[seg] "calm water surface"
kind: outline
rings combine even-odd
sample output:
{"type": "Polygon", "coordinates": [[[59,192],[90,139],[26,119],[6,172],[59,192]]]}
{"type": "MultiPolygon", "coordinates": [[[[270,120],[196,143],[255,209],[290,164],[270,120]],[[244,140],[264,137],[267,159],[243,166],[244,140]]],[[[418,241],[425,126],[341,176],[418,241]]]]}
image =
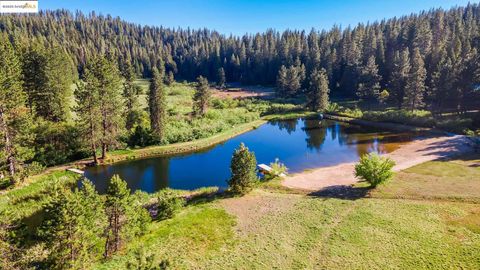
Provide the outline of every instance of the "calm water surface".
{"type": "Polygon", "coordinates": [[[86,169],[85,176],[94,182],[100,192],[104,192],[109,178],[114,174],[118,174],[126,181],[132,190],[142,190],[148,192],[153,192],[166,187],[177,189],[194,189],[207,186],[227,187],[226,181],[230,176],[229,166],[232,154],[235,148],[242,142],[254,152],[257,158],[257,162],[268,164],[278,158],[288,167],[290,173],[300,172],[307,169],[334,165],[345,162],[357,161],[361,155],[372,151],[382,153],[391,152],[403,144],[413,139],[416,135],[411,133],[400,133],[368,127],[330,121],[297,119],[293,120],[270,122],[256,129],[231,139],[208,149],[191,153],[164,157],[158,157],[122,162],[111,165],[93,167],[86,169]]]}

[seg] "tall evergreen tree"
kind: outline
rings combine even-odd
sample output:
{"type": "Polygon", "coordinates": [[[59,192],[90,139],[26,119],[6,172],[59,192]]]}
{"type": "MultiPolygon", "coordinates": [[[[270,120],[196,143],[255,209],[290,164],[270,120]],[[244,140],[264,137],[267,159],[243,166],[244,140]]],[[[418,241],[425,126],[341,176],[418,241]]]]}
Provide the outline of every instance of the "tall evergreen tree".
{"type": "Polygon", "coordinates": [[[221,66],[218,70],[217,75],[217,86],[224,89],[226,81],[224,68],[222,67],[221,66]]]}
{"type": "Polygon", "coordinates": [[[76,107],[74,109],[77,114],[78,119],[78,123],[85,139],[85,143],[89,145],[93,158],[95,164],[98,164],[97,150],[101,142],[100,140],[101,136],[101,120],[99,116],[100,115],[99,94],[95,87],[95,79],[91,73],[87,72],[85,78],[84,77],[85,82],[77,82],[75,92],[74,92],[77,103],[76,107]]]}
{"type": "Polygon", "coordinates": [[[87,67],[85,74],[85,78],[91,78],[94,86],[94,91],[98,92],[98,101],[101,123],[101,134],[100,138],[101,142],[102,159],[106,158],[108,147],[118,145],[118,135],[122,132],[124,125],[122,117],[122,107],[118,105],[123,103],[120,85],[121,80],[118,68],[115,63],[105,57],[95,57],[87,67]]]}
{"type": "Polygon", "coordinates": [[[325,69],[318,70],[314,69],[310,76],[310,82],[309,91],[307,95],[307,106],[314,111],[322,111],[326,110],[329,102],[328,96],[330,91],[328,84],[328,78],[325,69]]]}
{"type": "Polygon", "coordinates": [[[132,66],[129,62],[124,65],[122,72],[122,76],[125,80],[123,84],[123,96],[125,100],[125,108],[126,124],[125,126],[127,130],[131,130],[135,125],[139,121],[140,113],[138,109],[139,105],[138,96],[141,92],[141,88],[134,83],[135,78],[135,74],[132,66]]]}
{"type": "Polygon", "coordinates": [[[164,131],[166,123],[166,90],[163,84],[163,69],[154,69],[150,83],[149,98],[149,105],[150,117],[151,129],[160,142],[163,139],[165,131],[164,131]]]}
{"type": "Polygon", "coordinates": [[[31,145],[33,138],[31,133],[32,121],[30,112],[26,106],[26,95],[22,88],[21,73],[21,69],[19,61],[10,42],[5,37],[0,37],[0,151],[0,169],[7,169],[13,183],[17,180],[17,173],[21,168],[22,162],[33,157],[33,153],[31,145]]]}
{"type": "Polygon", "coordinates": [[[287,79],[287,68],[283,65],[282,65],[278,72],[277,79],[277,84],[278,94],[281,96],[286,96],[288,82],[287,79]]]}
{"type": "Polygon", "coordinates": [[[425,85],[426,75],[426,71],[424,66],[424,62],[420,53],[419,48],[415,48],[412,54],[411,63],[411,67],[405,91],[404,102],[404,106],[412,110],[420,108],[424,105],[423,99],[425,94],[426,89],[425,85]]]}
{"type": "Polygon", "coordinates": [[[363,100],[367,100],[371,101],[378,98],[379,94],[381,77],[378,73],[378,68],[375,62],[375,56],[370,56],[366,65],[360,68],[357,90],[356,95],[363,100]]]}
{"type": "Polygon", "coordinates": [[[278,72],[277,79],[277,89],[279,94],[284,97],[292,97],[298,94],[298,92],[301,88],[306,76],[306,71],[304,65],[297,62],[296,65],[293,65],[287,68],[283,65],[278,72]]]}
{"type": "Polygon", "coordinates": [[[73,192],[67,189],[62,189],[58,191],[53,200],[45,206],[46,211],[46,215],[42,225],[42,234],[45,238],[48,244],[50,252],[51,266],[52,269],[86,269],[101,256],[101,251],[102,236],[106,225],[106,221],[101,198],[95,190],[93,184],[86,180],[82,182],[82,188],[73,192]]]}
{"type": "Polygon", "coordinates": [[[193,100],[194,101],[193,110],[194,115],[200,116],[204,116],[206,113],[208,108],[208,104],[210,100],[211,94],[211,93],[209,89],[209,84],[207,79],[200,75],[197,79],[197,84],[194,95],[193,100]]]}
{"type": "Polygon", "coordinates": [[[118,105],[122,103],[122,98],[120,90],[120,77],[118,69],[114,63],[104,57],[96,57],[88,63],[85,69],[84,76],[84,83],[77,84],[77,89],[75,93],[77,100],[77,111],[85,132],[89,137],[88,141],[90,144],[93,154],[95,163],[98,163],[96,152],[99,143],[101,145],[102,159],[106,158],[107,151],[109,146],[113,146],[117,144],[118,137],[123,130],[124,124],[122,117],[122,107],[118,105]]]}
{"type": "Polygon", "coordinates": [[[72,62],[66,53],[60,48],[55,48],[47,49],[39,47],[30,47],[24,55],[23,60],[23,77],[25,81],[24,87],[28,95],[28,99],[30,108],[35,110],[36,114],[48,120],[57,122],[69,119],[70,113],[70,101],[72,96],[71,85],[74,82],[75,72],[72,62]]]}
{"type": "Polygon", "coordinates": [[[105,209],[107,216],[108,224],[105,236],[106,236],[104,257],[109,257],[120,250],[126,242],[127,242],[133,237],[142,233],[145,229],[146,224],[150,219],[149,213],[142,206],[135,202],[128,187],[126,182],[121,179],[118,175],[114,175],[109,182],[106,194],[105,209]]]}
{"type": "Polygon", "coordinates": [[[398,50],[395,54],[393,62],[393,68],[389,84],[390,84],[391,95],[398,107],[402,106],[405,93],[405,89],[407,86],[408,79],[410,72],[410,61],[408,48],[399,53],[398,50]]]}

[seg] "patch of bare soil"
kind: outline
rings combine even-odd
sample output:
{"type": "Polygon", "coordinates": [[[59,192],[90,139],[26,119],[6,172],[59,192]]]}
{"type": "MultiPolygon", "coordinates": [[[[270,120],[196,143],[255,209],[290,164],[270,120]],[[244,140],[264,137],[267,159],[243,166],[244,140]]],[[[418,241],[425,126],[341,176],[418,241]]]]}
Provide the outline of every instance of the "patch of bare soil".
{"type": "Polygon", "coordinates": [[[242,197],[229,198],[219,201],[219,204],[229,213],[237,217],[237,224],[236,229],[239,234],[246,234],[250,232],[253,232],[260,226],[262,217],[266,216],[277,215],[287,211],[295,204],[297,195],[287,194],[273,194],[265,191],[255,190],[255,191],[242,197]]]}
{"type": "MultiPolygon", "coordinates": [[[[458,135],[456,136],[446,136],[440,137],[419,139],[407,144],[392,152],[384,155],[394,160],[396,164],[393,171],[400,171],[419,164],[429,161],[448,158],[452,157],[456,155],[465,154],[473,151],[465,136],[458,135]]],[[[292,188],[315,191],[324,189],[349,186],[359,181],[354,175],[354,169],[355,163],[344,163],[334,166],[315,169],[310,171],[292,175],[287,177],[282,181],[282,185],[292,188]]]]}
{"type": "Polygon", "coordinates": [[[275,92],[273,88],[264,87],[260,86],[243,86],[241,87],[229,88],[221,90],[222,89],[213,89],[213,96],[219,98],[230,98],[234,99],[253,98],[259,98],[268,99],[273,97],[275,92]]]}

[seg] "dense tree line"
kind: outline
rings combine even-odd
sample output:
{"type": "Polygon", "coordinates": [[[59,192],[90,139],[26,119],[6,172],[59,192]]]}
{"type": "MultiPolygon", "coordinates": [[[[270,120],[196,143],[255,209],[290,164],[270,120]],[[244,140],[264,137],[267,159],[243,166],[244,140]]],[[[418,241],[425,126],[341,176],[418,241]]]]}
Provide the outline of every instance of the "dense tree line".
{"type": "Polygon", "coordinates": [[[202,118],[207,112],[210,98],[209,81],[215,81],[218,87],[223,87],[226,82],[240,81],[246,83],[277,85],[279,95],[285,97],[307,96],[306,106],[314,110],[326,110],[330,95],[353,97],[369,102],[389,103],[405,109],[454,110],[461,112],[479,107],[480,63],[478,49],[480,42],[480,5],[469,5],[445,11],[440,9],[342,29],[335,27],[328,31],[287,31],[280,33],[273,30],[241,37],[225,36],[213,31],[140,26],[107,16],[75,14],[63,10],[41,12],[35,15],[6,15],[0,17],[0,161],[0,177],[5,179],[5,173],[14,182],[23,177],[27,171],[24,165],[37,161],[45,165],[53,165],[92,155],[95,162],[106,157],[109,150],[119,147],[121,143],[143,146],[163,142],[167,118],[165,86],[172,84],[175,79],[198,80],[193,105],[193,116],[202,118]],[[142,90],[133,83],[137,76],[152,77],[149,92],[148,111],[138,109],[138,96],[142,90]]]}
{"type": "Polygon", "coordinates": [[[137,75],[151,77],[153,69],[165,65],[168,82],[173,78],[192,80],[201,75],[222,85],[224,81],[239,81],[249,84],[274,84],[284,76],[289,78],[288,95],[294,90],[309,88],[306,80],[315,69],[325,68],[332,94],[363,98],[369,100],[377,99],[381,90],[386,89],[390,95],[389,102],[404,108],[454,109],[465,110],[478,104],[474,90],[478,79],[478,59],[480,15],[480,7],[474,3],[464,7],[453,8],[447,11],[440,9],[345,28],[335,27],[328,31],[300,31],[288,30],[281,33],[271,30],[265,32],[240,36],[227,36],[205,29],[198,30],[143,26],[123,21],[119,18],[92,13],[88,15],[78,12],[74,14],[64,10],[44,11],[37,15],[22,16],[14,15],[0,17],[0,30],[9,34],[14,43],[37,43],[52,47],[62,47],[69,54],[82,74],[89,59],[99,53],[109,55],[122,66],[130,62],[137,75]],[[305,74],[300,70],[303,65],[305,74]]]}

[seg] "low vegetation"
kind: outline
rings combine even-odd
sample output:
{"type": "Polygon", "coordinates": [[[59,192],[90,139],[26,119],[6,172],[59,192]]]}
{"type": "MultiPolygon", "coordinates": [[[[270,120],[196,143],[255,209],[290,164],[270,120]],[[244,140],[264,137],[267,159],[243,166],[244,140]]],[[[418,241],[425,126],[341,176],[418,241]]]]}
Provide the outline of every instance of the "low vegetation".
{"type": "Polygon", "coordinates": [[[362,156],[359,162],[355,166],[355,175],[356,177],[369,183],[373,188],[388,181],[393,177],[393,173],[392,169],[396,163],[394,161],[386,157],[382,157],[375,153],[371,153],[362,156]]]}
{"type": "MultiPolygon", "coordinates": [[[[189,31],[137,26],[108,16],[72,14],[66,11],[49,11],[30,16],[0,16],[0,269],[48,269],[229,268],[342,268],[419,269],[432,267],[480,269],[479,161],[477,156],[451,161],[433,161],[393,175],[393,161],[374,154],[363,156],[355,168],[355,175],[377,189],[363,185],[341,188],[354,190],[355,197],[331,192],[327,197],[279,188],[279,177],[269,177],[271,182],[258,185],[255,154],[243,144],[233,153],[228,193],[205,189],[196,193],[166,190],[151,194],[131,191],[119,176],[112,176],[105,195],[99,195],[88,181],[79,182],[78,176],[64,171],[65,166],[42,173],[45,168],[89,157],[94,165],[126,159],[183,152],[205,148],[256,127],[268,120],[313,115],[323,111],[365,120],[389,122],[468,133],[478,148],[480,60],[478,49],[480,5],[474,4],[445,11],[441,9],[341,30],[301,32],[288,30],[282,34],[270,30],[262,34],[230,38],[209,30],[189,31]],[[275,95],[267,100],[213,98],[211,85],[223,91],[228,83],[276,85],[275,95]],[[336,104],[329,102],[333,96],[353,99],[336,104]]],[[[274,176],[286,172],[286,167],[277,160],[272,166],[274,176]]]]}
{"type": "Polygon", "coordinates": [[[152,252],[156,265],[167,261],[170,267],[178,269],[198,268],[227,269],[241,265],[246,268],[315,268],[342,269],[348,264],[350,268],[395,269],[401,268],[418,269],[428,268],[432,265],[440,265],[444,268],[477,269],[480,263],[476,255],[480,252],[480,213],[478,209],[479,194],[476,181],[479,170],[478,156],[462,158],[458,160],[429,162],[397,174],[387,183],[378,187],[370,193],[370,198],[342,199],[310,196],[259,189],[255,189],[244,197],[221,198],[202,204],[191,204],[170,220],[151,223],[147,233],[132,244],[124,255],[113,257],[110,261],[97,265],[95,269],[119,269],[137,257],[138,250],[144,249],[152,252]],[[465,192],[465,197],[476,198],[477,203],[470,201],[452,201],[448,190],[460,177],[465,181],[450,194],[465,192]],[[438,194],[435,198],[412,193],[414,191],[438,194]],[[452,179],[455,170],[463,170],[462,175],[452,179]],[[402,187],[409,186],[409,191],[402,187]]]}
{"type": "Polygon", "coordinates": [[[334,103],[327,108],[327,112],[332,114],[370,121],[387,122],[420,127],[435,128],[460,134],[464,133],[468,133],[471,129],[475,130],[478,126],[477,120],[479,116],[475,113],[458,114],[456,113],[432,114],[432,112],[425,110],[409,110],[386,107],[385,106],[381,107],[375,106],[373,107],[362,105],[356,102],[352,103],[344,102],[339,102],[347,104],[344,106],[334,103]]]}

